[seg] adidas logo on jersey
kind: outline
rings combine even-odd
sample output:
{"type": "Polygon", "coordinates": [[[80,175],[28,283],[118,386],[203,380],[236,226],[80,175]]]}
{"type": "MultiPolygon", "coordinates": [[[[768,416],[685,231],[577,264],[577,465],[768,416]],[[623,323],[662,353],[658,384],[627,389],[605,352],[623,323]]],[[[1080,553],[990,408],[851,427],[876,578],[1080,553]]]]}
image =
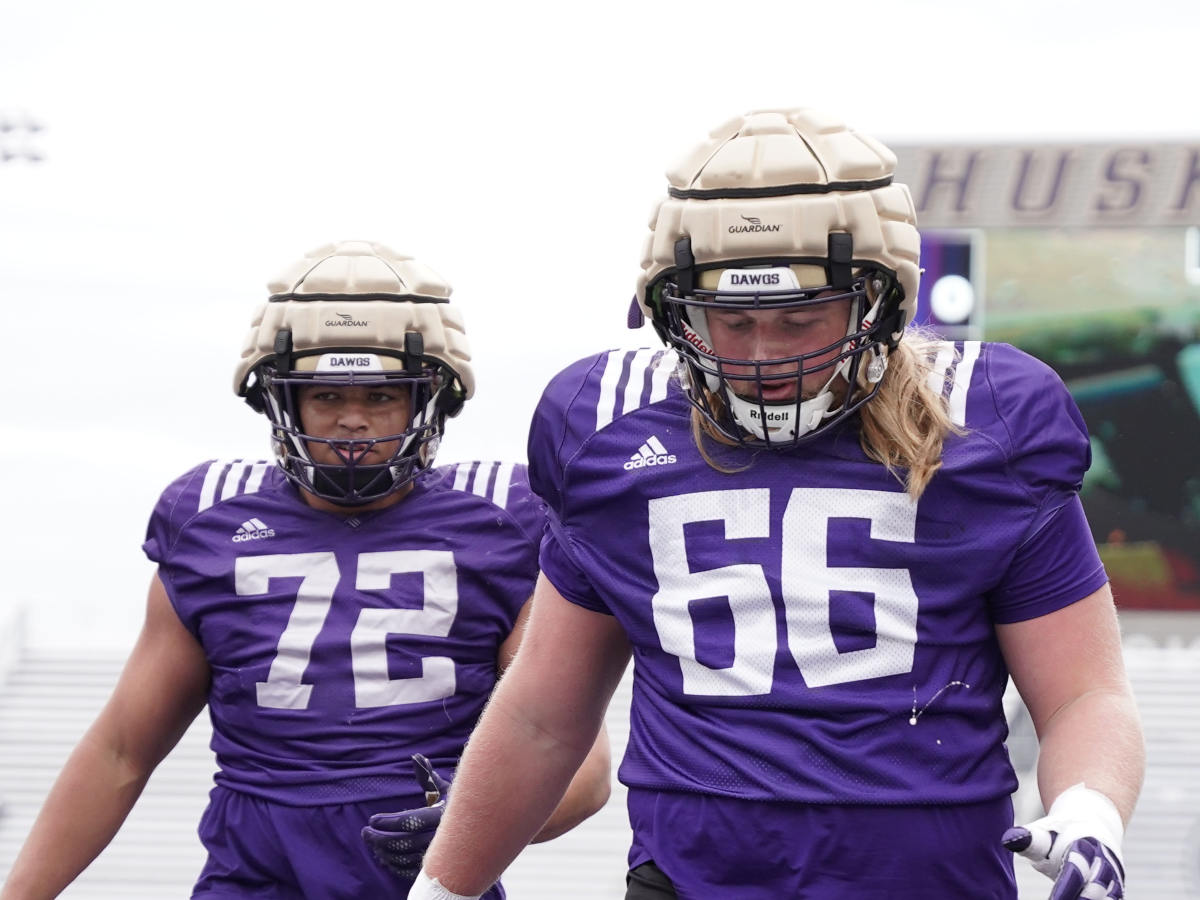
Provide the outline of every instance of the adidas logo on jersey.
{"type": "Polygon", "coordinates": [[[274,529],[270,528],[257,518],[252,518],[241,525],[232,537],[233,542],[244,542],[274,537],[276,533],[274,529]]]}
{"type": "Polygon", "coordinates": [[[655,436],[651,436],[628,461],[623,464],[624,470],[632,470],[651,466],[672,464],[678,462],[675,454],[669,454],[667,450],[655,436]]]}

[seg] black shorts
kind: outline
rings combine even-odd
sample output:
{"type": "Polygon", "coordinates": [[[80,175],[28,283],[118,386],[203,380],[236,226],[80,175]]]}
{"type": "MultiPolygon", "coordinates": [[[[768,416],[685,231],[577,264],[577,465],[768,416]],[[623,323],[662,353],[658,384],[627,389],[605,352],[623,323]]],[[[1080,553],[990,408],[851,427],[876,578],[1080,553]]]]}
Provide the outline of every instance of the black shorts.
{"type": "Polygon", "coordinates": [[[627,890],[624,900],[676,900],[677,894],[671,881],[653,861],[648,861],[627,872],[627,890]]]}

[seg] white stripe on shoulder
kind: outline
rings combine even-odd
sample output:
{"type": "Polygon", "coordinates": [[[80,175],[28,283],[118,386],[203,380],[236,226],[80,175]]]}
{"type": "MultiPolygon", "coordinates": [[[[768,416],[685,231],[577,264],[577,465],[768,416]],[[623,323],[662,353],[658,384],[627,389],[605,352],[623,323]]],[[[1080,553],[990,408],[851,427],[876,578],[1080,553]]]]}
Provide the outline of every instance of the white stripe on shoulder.
{"type": "Polygon", "coordinates": [[[971,380],[974,365],[981,352],[981,341],[964,341],[962,356],[955,369],[954,376],[954,384],[949,397],[949,410],[952,421],[961,428],[966,426],[966,411],[967,395],[971,380]]]}
{"type": "Polygon", "coordinates": [[[494,482],[492,500],[499,507],[506,508],[507,504],[509,489],[511,485],[514,464],[509,462],[499,464],[494,482]]]}
{"type": "Polygon", "coordinates": [[[266,473],[273,463],[265,461],[258,461],[252,466],[249,478],[247,480],[245,488],[245,494],[256,493],[260,488],[266,473]]]}
{"type": "Polygon", "coordinates": [[[622,412],[628,412],[639,408],[641,404],[641,398],[646,386],[648,369],[652,366],[656,351],[650,348],[641,348],[634,353],[630,361],[629,376],[627,380],[622,403],[622,412]]]}
{"type": "Polygon", "coordinates": [[[616,388],[622,374],[625,352],[617,350],[607,352],[604,370],[601,377],[600,392],[596,412],[596,431],[600,430],[612,422],[615,416],[616,388]]]}
{"type": "Polygon", "coordinates": [[[221,476],[232,462],[228,460],[216,460],[210,463],[205,475],[200,494],[197,511],[202,511],[212,506],[215,501],[217,488],[221,481],[221,476]]]}
{"type": "Polygon", "coordinates": [[[488,488],[492,473],[495,469],[497,464],[493,462],[480,462],[476,466],[471,490],[475,495],[486,498],[488,495],[488,488]]]}
{"type": "Polygon", "coordinates": [[[226,474],[222,488],[220,497],[221,501],[227,500],[239,493],[238,489],[241,482],[242,476],[250,464],[240,460],[236,460],[230,466],[226,474]]]}
{"type": "Polygon", "coordinates": [[[462,492],[467,492],[490,500],[499,506],[506,507],[514,468],[513,462],[465,462],[456,464],[453,489],[462,492]]]}
{"type": "Polygon", "coordinates": [[[636,350],[616,350],[608,352],[600,383],[600,391],[596,409],[596,431],[601,430],[619,416],[635,411],[643,405],[643,396],[647,403],[654,403],[666,398],[669,380],[675,368],[676,359],[675,354],[647,347],[636,350]],[[618,392],[623,375],[625,379],[624,389],[618,392]]]}
{"type": "Polygon", "coordinates": [[[466,489],[472,472],[474,468],[474,464],[461,463],[456,466],[453,489],[461,491],[466,489]]]}
{"type": "Polygon", "coordinates": [[[223,460],[216,460],[210,464],[203,481],[198,504],[198,511],[202,511],[208,508],[213,504],[217,487],[221,475],[228,463],[223,460]]]}
{"type": "Polygon", "coordinates": [[[648,403],[653,404],[665,399],[670,378],[676,369],[678,358],[674,350],[664,350],[659,352],[652,369],[651,378],[651,391],[648,403]]]}
{"type": "Polygon", "coordinates": [[[264,461],[226,460],[216,460],[210,464],[205,473],[197,506],[197,512],[207,509],[218,502],[222,502],[238,495],[254,493],[260,490],[266,473],[273,463],[264,461]],[[241,484],[245,477],[245,485],[241,484]]]}

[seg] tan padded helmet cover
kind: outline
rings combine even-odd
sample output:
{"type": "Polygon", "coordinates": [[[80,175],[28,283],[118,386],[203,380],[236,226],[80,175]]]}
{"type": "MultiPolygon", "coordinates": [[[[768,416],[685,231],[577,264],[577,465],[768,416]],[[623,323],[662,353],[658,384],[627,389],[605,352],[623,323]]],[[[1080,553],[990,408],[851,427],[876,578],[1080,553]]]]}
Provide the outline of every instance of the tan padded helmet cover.
{"type": "Polygon", "coordinates": [[[449,284],[428,267],[381,244],[362,241],[344,241],[315,248],[268,283],[270,295],[322,295],[320,299],[296,299],[264,303],[256,312],[243,347],[234,382],[235,393],[242,394],[251,369],[274,354],[275,337],[280,328],[291,328],[294,352],[351,347],[402,352],[405,332],[419,332],[423,337],[424,353],[449,365],[459,375],[468,398],[474,393],[474,380],[463,320],[459,311],[448,302],[419,302],[421,298],[448,300],[452,290],[449,284]],[[368,299],[356,295],[387,295],[386,299],[368,299]]]}
{"type": "Polygon", "coordinates": [[[769,257],[827,257],[830,232],[849,232],[853,237],[853,260],[873,260],[894,271],[905,295],[902,305],[910,322],[916,306],[920,242],[912,199],[906,185],[894,184],[864,188],[863,184],[890,180],[897,158],[887,147],[869,136],[852,131],[839,120],[812,109],[755,110],[721,125],[667,174],[670,187],[677,191],[781,190],[779,196],[664,198],[654,209],[649,224],[651,232],[645,243],[637,295],[644,313],[651,317],[646,290],[675,265],[674,250],[677,240],[688,235],[697,265],[769,257]],[[815,192],[794,192],[803,185],[815,192]]]}

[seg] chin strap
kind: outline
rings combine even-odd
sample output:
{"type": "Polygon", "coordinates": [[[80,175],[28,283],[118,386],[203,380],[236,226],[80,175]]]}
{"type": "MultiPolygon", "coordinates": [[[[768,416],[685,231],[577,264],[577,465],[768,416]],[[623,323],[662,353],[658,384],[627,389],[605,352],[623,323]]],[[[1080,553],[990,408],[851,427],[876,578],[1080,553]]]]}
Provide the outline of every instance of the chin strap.
{"type": "Polygon", "coordinates": [[[731,391],[727,391],[727,402],[735,420],[741,428],[760,440],[790,442],[816,429],[826,416],[834,401],[834,395],[824,388],[817,396],[801,402],[798,409],[794,402],[783,404],[760,404],[740,397],[731,391]],[[764,411],[767,421],[762,422],[764,411]]]}

